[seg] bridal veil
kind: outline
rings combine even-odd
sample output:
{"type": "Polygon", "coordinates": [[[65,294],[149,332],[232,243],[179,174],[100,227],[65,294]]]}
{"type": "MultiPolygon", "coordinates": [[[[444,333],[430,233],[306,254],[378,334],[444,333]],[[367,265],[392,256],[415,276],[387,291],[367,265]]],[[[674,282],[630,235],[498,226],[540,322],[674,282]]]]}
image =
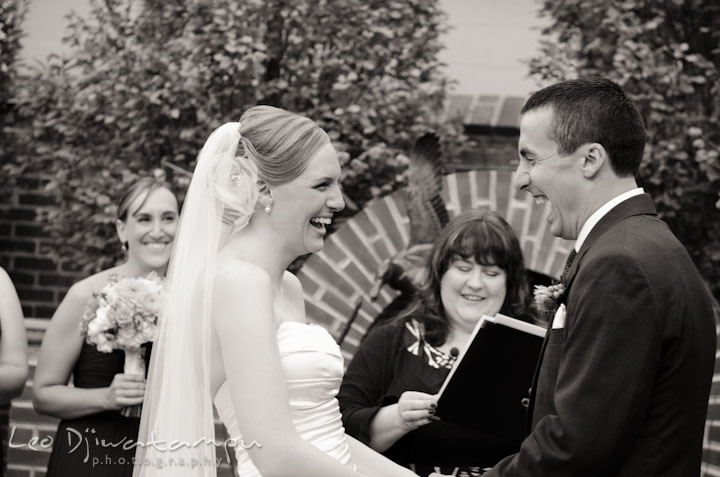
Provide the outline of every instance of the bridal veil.
{"type": "Polygon", "coordinates": [[[257,169],[253,161],[245,157],[236,158],[236,153],[241,139],[239,122],[223,124],[211,134],[200,153],[184,204],[166,282],[167,302],[159,321],[158,334],[153,346],[149,374],[143,407],[133,477],[174,476],[214,477],[216,473],[216,454],[213,409],[210,383],[211,310],[217,254],[233,232],[242,228],[252,215],[257,199],[257,169]]]}

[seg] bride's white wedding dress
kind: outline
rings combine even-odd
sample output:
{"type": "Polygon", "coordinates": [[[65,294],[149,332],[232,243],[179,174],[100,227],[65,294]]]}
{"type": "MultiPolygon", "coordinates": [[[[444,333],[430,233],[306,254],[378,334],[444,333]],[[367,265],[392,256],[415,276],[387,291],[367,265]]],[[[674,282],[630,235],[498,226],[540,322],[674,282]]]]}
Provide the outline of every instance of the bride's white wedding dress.
{"type": "MultiPolygon", "coordinates": [[[[341,418],[338,402],[336,398],[343,376],[343,360],[339,347],[329,333],[321,326],[296,322],[282,322],[278,328],[277,337],[282,364],[286,378],[292,420],[300,436],[323,452],[343,463],[354,467],[341,418]]],[[[229,436],[237,442],[235,449],[238,465],[238,474],[242,477],[261,476],[243,445],[250,446],[253,442],[242,442],[242,435],[230,397],[229,387],[226,380],[217,391],[214,401],[219,416],[226,428],[229,436]]]]}

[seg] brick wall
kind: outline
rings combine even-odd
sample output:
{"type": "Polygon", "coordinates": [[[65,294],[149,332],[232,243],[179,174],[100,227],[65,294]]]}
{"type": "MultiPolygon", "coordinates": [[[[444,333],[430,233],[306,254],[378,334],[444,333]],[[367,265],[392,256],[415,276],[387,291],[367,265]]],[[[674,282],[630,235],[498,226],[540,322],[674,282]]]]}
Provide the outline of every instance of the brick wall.
{"type": "MultiPolygon", "coordinates": [[[[355,307],[359,305],[359,312],[342,345],[342,351],[348,362],[370,323],[395,296],[390,287],[384,287],[376,301],[369,300],[367,293],[375,280],[375,273],[381,262],[406,247],[409,240],[409,224],[402,191],[374,201],[347,221],[327,239],[323,250],[309,258],[298,273],[306,295],[306,309],[308,318],[328,328],[334,336],[339,337],[355,307]]],[[[511,182],[513,172],[507,170],[476,170],[450,174],[444,178],[443,194],[446,207],[451,217],[472,208],[480,208],[497,211],[510,223],[519,238],[527,267],[537,272],[558,278],[573,243],[552,236],[545,220],[548,204],[537,205],[528,194],[515,192],[511,182]]]]}
{"type": "Polygon", "coordinates": [[[716,477],[720,476],[720,358],[720,309],[716,309],[716,333],[718,337],[718,350],[716,354],[715,371],[713,379],[706,423],[703,447],[703,464],[701,473],[701,477],[716,477]]]}
{"type": "Polygon", "coordinates": [[[41,318],[49,318],[71,284],[81,278],[81,273],[72,270],[71,264],[59,264],[50,257],[52,242],[37,219],[38,208],[52,204],[52,199],[42,190],[47,180],[36,174],[26,174],[18,179],[17,186],[11,191],[2,191],[0,207],[0,265],[7,270],[17,290],[26,317],[41,318]]]}

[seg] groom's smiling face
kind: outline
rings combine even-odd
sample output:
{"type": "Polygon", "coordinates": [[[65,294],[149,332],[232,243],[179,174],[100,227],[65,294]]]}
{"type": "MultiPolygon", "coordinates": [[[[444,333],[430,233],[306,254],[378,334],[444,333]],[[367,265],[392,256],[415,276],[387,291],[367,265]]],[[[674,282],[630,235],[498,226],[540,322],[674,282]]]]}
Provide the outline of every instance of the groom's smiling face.
{"type": "Polygon", "coordinates": [[[273,188],[272,195],[274,203],[271,214],[280,231],[289,241],[289,245],[298,256],[319,251],[323,248],[327,227],[331,222],[334,213],[341,210],[345,207],[339,184],[341,172],[337,153],[331,144],[327,143],[309,160],[306,168],[296,179],[273,188]]]}
{"type": "Polygon", "coordinates": [[[554,110],[548,107],[528,111],[521,117],[520,138],[518,143],[519,163],[513,182],[516,189],[531,193],[537,203],[550,202],[550,212],[547,219],[553,235],[570,240],[576,239],[582,225],[579,209],[582,203],[582,195],[579,185],[582,172],[576,169],[580,163],[577,157],[579,150],[567,155],[558,155],[558,145],[551,137],[554,110]]]}

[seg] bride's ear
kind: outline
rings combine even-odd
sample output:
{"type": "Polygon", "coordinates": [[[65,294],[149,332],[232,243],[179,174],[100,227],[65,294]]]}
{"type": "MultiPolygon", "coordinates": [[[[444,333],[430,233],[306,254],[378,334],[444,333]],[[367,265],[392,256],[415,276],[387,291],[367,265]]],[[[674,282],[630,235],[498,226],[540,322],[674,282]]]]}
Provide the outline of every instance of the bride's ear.
{"type": "Polygon", "coordinates": [[[257,179],[257,186],[259,194],[258,202],[265,210],[272,209],[273,202],[272,193],[269,185],[262,179],[257,179]]]}

